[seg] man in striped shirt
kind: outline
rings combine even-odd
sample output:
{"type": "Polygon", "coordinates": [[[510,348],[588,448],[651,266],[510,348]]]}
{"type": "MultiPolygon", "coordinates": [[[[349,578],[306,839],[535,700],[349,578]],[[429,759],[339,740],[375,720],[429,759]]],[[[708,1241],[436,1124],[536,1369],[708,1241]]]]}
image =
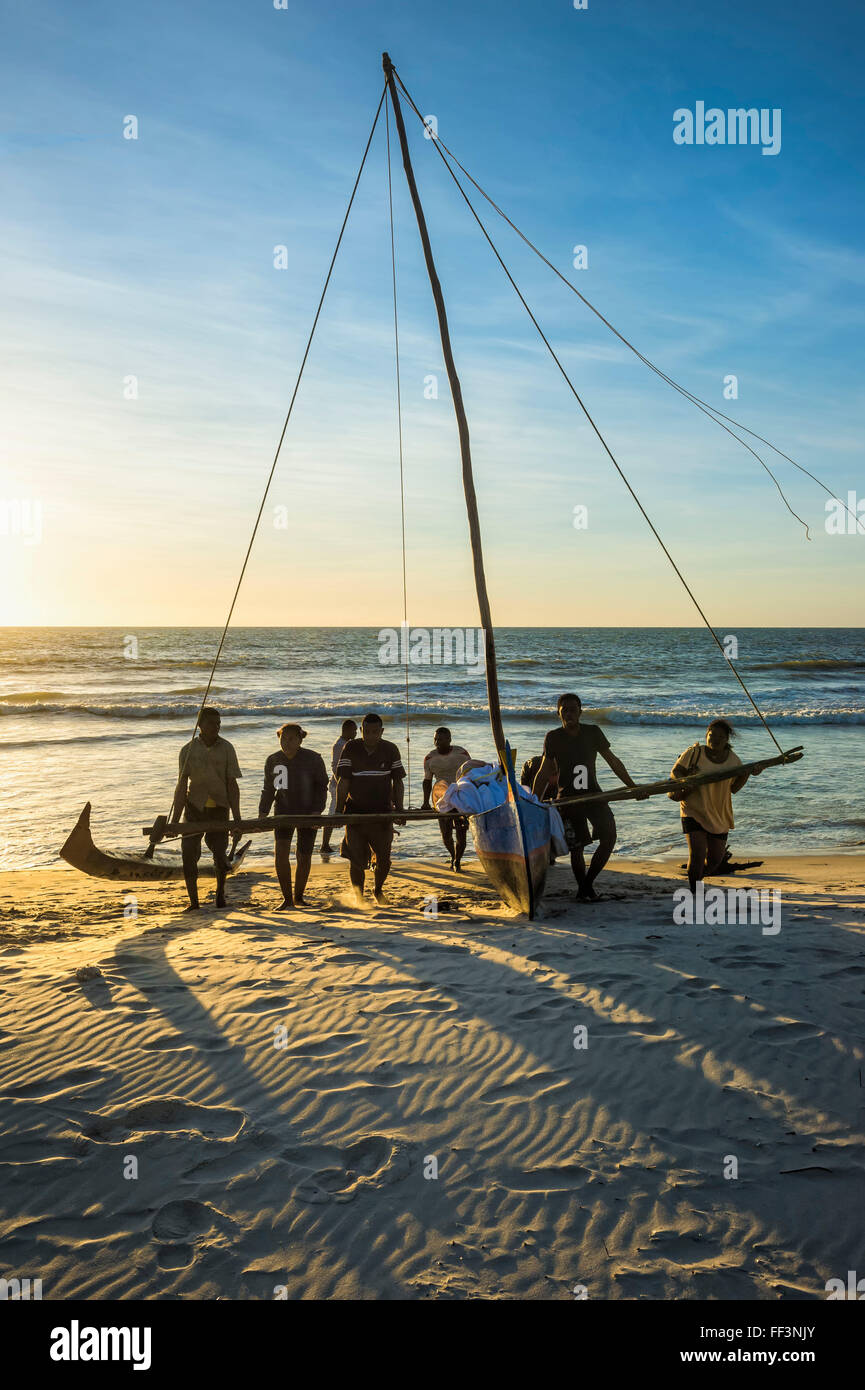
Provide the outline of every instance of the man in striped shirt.
{"type": "Polygon", "coordinates": [[[383,887],[390,868],[394,820],[375,817],[376,812],[402,811],[404,806],[404,769],[398,747],[383,739],[383,724],[379,715],[370,713],[364,716],[361,727],[361,737],[350,740],[343,749],[337,767],[337,813],[369,815],[369,821],[347,825],[341,853],[350,860],[350,878],[359,902],[362,898],[364,887],[364,873],[371,852],[375,854],[374,895],[378,902],[384,902],[383,887]]]}

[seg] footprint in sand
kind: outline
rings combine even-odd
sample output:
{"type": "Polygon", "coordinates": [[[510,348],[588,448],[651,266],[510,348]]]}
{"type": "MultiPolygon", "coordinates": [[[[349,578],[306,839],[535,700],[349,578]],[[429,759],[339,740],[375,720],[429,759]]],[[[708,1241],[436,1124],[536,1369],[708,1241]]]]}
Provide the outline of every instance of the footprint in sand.
{"type": "Polygon", "coordinates": [[[118,1108],[95,1115],[82,1128],[83,1135],[98,1142],[107,1143],[125,1141],[131,1133],[152,1131],[167,1132],[172,1131],[191,1132],[209,1137],[232,1138],[239,1132],[244,1120],[243,1111],[199,1105],[185,1101],[177,1097],[156,1097],[142,1100],[130,1106],[118,1108]]]}
{"type": "Polygon", "coordinates": [[[192,1200],[174,1200],[165,1205],[156,1213],[152,1225],[152,1232],[156,1239],[167,1243],[184,1242],[213,1228],[217,1223],[218,1215],[215,1209],[204,1203],[192,1200]]]}
{"type": "Polygon", "coordinates": [[[520,1193],[529,1193],[542,1192],[546,1193],[569,1192],[584,1185],[591,1176],[590,1170],[577,1164],[540,1167],[519,1172],[511,1172],[501,1179],[502,1185],[511,1192],[520,1193]]]}
{"type": "Polygon", "coordinates": [[[234,1233],[235,1223],[209,1204],[187,1199],[171,1201],[158,1210],[154,1217],[151,1228],[154,1239],[158,1242],[157,1263],[161,1269],[175,1269],[187,1267],[195,1258],[197,1245],[213,1232],[225,1235],[234,1233]]]}
{"type": "Polygon", "coordinates": [[[392,1185],[406,1177],[412,1166],[413,1146],[402,1140],[379,1135],[368,1135],[343,1149],[337,1147],[307,1151],[300,1149],[287,1150],[282,1156],[298,1169],[299,1180],[294,1192],[299,1200],[313,1204],[352,1201],[360,1191],[373,1190],[392,1185]],[[323,1160],[327,1166],[317,1167],[323,1160]]]}

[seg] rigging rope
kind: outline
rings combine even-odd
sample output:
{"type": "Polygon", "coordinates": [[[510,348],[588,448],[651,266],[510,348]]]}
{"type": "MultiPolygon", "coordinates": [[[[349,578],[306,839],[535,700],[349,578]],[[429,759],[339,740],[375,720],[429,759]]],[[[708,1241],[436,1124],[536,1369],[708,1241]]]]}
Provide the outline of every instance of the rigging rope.
{"type": "Polygon", "coordinates": [[[408,801],[411,805],[411,778],[409,677],[408,649],[410,636],[408,622],[407,597],[405,499],[402,417],[401,410],[401,392],[396,270],[390,135],[390,111],[387,103],[386,108],[386,139],[388,195],[392,270],[396,384],[400,487],[403,601],[405,692],[406,761],[408,801]]]}
{"type": "MultiPolygon", "coordinates": [[[[232,599],[192,732],[192,736],[178,780],[181,781],[186,773],[199,720],[208,698],[255,539],[293,409],[343,237],[378,121],[387,88],[385,84],[382,92],[360,163],[321,293],[275,452],[232,599]]],[[[156,842],[152,837],[145,853],[146,858],[152,857],[156,842]]]]}
{"type": "MultiPolygon", "coordinates": [[[[437,133],[434,142],[443,148],[461,171],[494,210],[538,257],[625,346],[646,366],[738,442],[758,461],[771,478],[789,511],[804,526],[808,540],[811,535],[807,524],[791,507],[773,472],[756,451],[721,421],[725,421],[755,438],[816,483],[832,499],[839,502],[864,532],[865,524],[823,481],[767,439],[697,396],[672,378],[646,356],[601,313],[588,299],[522,231],[474,178],[437,133]]],[[[394,74],[406,98],[424,127],[428,129],[427,124],[398,73],[394,69],[394,74]]]]}
{"type": "Polygon", "coordinates": [[[492,240],[484,224],[441,149],[439,140],[432,140],[441,158],[528,315],[606,453],[636,504],[690,598],[728,666],[779,752],[784,752],[744,681],[730,660],[722,644],[704,611],[623,470],[619,464],[548,339],[492,240]]]}

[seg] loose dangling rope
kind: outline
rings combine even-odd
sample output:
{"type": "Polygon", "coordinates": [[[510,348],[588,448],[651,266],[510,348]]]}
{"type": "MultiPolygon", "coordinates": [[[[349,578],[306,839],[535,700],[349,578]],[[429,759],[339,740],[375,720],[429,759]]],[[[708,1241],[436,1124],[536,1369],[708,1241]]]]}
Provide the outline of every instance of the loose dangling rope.
{"type": "Polygon", "coordinates": [[[492,240],[484,224],[440,147],[440,142],[434,139],[433,143],[496,258],[521,302],[548,351],[578,403],[584,415],[659,544],[721,653],[723,658],[779,752],[783,752],[781,746],[745,682],[730,660],[712,625],[687,581],[590,413],[492,240]]]}
{"type": "MultiPolygon", "coordinates": [[[[292,413],[341,244],[379,118],[386,91],[386,85],[382,92],[360,163],[318,303],[289,404],[241,568],[202,699],[198,711],[184,762],[178,780],[182,780],[187,771],[198,724],[207,702],[254,543],[292,413]]],[[[152,837],[143,857],[152,858],[156,841],[152,837]]]]}
{"type": "MultiPolygon", "coordinates": [[[[757,460],[772,480],[788,510],[805,529],[806,537],[811,540],[808,524],[793,510],[772,470],[748,443],[727,426],[732,425],[759,441],[818,485],[828,496],[842,505],[859,530],[865,531],[865,525],[843,500],[839,498],[826,483],[767,439],[697,396],[667,374],[644,354],[602,314],[600,310],[567,278],[512,220],[484,189],[437,134],[436,143],[442,147],[465,176],[492,208],[511,228],[529,248],[641,362],[728,434],[757,460]]],[[[426,129],[426,122],[397,72],[395,77],[418,118],[426,129]]]]}
{"type": "Polygon", "coordinates": [[[388,103],[386,107],[386,134],[387,176],[392,270],[396,387],[400,488],[403,604],[403,622],[404,640],[401,646],[404,659],[405,683],[406,775],[409,806],[411,802],[411,740],[408,647],[410,637],[408,622],[404,469],[399,339],[397,303],[397,291],[390,135],[390,112],[388,103]]]}

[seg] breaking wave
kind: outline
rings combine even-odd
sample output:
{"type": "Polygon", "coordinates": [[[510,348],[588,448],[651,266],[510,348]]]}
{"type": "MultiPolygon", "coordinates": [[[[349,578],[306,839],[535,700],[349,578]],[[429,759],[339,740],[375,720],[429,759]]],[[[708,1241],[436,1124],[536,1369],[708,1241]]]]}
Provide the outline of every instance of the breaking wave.
{"type": "MultiPolygon", "coordinates": [[[[192,720],[200,707],[198,700],[164,701],[96,701],[89,703],[59,703],[53,691],[51,699],[22,704],[21,697],[4,697],[0,702],[0,716],[59,716],[134,721],[161,720],[192,720]]],[[[405,719],[405,702],[395,693],[389,698],[370,700],[369,694],[325,701],[289,696],[279,701],[267,696],[258,701],[221,699],[218,704],[224,720],[297,717],[339,719],[374,708],[385,718],[405,719]]],[[[704,725],[721,714],[739,726],[760,725],[760,720],[753,710],[733,711],[720,699],[712,706],[655,708],[585,707],[583,716],[587,722],[615,726],[681,726],[704,725]]],[[[764,709],[768,724],[782,726],[844,725],[857,726],[865,724],[865,707],[826,708],[764,709]]],[[[428,719],[486,719],[486,704],[479,699],[466,702],[464,691],[453,697],[420,701],[409,706],[411,722],[428,719]]],[[[506,719],[555,726],[556,712],[547,705],[504,704],[501,710],[506,719]]]]}

